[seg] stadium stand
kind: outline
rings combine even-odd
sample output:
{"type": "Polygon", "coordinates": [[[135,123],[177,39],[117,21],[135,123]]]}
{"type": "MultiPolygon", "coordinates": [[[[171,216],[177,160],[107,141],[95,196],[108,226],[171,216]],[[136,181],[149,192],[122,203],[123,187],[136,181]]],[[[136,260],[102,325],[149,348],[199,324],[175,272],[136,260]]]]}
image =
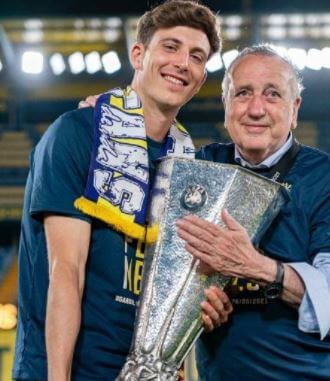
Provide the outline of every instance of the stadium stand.
{"type": "Polygon", "coordinates": [[[15,245],[6,246],[0,247],[0,303],[15,303],[17,295],[16,285],[17,279],[17,266],[16,255],[17,251],[15,245]]]}

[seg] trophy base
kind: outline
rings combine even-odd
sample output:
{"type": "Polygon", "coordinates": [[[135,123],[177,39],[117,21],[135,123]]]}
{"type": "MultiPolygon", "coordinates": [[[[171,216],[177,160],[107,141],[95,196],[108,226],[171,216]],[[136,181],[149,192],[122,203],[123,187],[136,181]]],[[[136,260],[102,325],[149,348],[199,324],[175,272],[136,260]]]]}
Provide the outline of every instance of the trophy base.
{"type": "Polygon", "coordinates": [[[119,375],[116,379],[116,381],[177,381],[178,377],[179,370],[165,364],[158,358],[152,354],[136,354],[132,353],[128,358],[124,366],[119,375]]]}

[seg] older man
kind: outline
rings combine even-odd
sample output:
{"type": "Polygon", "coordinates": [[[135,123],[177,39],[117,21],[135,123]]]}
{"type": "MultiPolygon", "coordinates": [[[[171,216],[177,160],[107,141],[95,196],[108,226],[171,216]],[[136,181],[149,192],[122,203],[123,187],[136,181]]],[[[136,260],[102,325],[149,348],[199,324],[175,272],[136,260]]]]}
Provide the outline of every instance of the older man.
{"type": "Polygon", "coordinates": [[[253,247],[244,228],[223,209],[222,216],[227,228],[221,228],[192,215],[178,221],[178,234],[186,241],[187,249],[209,269],[234,278],[227,291],[236,305],[230,321],[212,334],[202,336],[198,346],[198,360],[200,379],[207,381],[330,380],[330,339],[328,335],[330,326],[330,161],[328,154],[298,143],[294,138],[292,132],[296,127],[302,87],[300,79],[292,64],[267,45],[244,49],[227,70],[223,83],[223,98],[225,109],[225,124],[233,143],[229,144],[211,144],[200,151],[198,158],[224,163],[238,164],[262,175],[284,183],[290,191],[290,198],[264,236],[258,248],[253,247]]]}

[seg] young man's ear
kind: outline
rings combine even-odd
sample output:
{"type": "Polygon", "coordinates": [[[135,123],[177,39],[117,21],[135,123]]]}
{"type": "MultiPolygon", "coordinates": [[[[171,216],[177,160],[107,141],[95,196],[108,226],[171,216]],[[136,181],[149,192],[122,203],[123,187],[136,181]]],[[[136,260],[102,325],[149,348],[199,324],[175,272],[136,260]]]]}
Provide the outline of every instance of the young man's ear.
{"type": "Polygon", "coordinates": [[[130,58],[131,64],[134,69],[135,70],[139,70],[142,68],[143,64],[143,60],[145,49],[144,45],[141,43],[137,43],[137,42],[133,44],[133,45],[130,52],[130,58]]]}
{"type": "Polygon", "coordinates": [[[202,86],[205,82],[207,78],[207,73],[206,69],[203,77],[204,78],[202,78],[198,87],[199,88],[196,88],[194,95],[196,95],[198,93],[202,86]]]}
{"type": "Polygon", "coordinates": [[[202,81],[201,86],[204,84],[207,78],[207,71],[205,67],[205,69],[204,76],[202,81]]]}

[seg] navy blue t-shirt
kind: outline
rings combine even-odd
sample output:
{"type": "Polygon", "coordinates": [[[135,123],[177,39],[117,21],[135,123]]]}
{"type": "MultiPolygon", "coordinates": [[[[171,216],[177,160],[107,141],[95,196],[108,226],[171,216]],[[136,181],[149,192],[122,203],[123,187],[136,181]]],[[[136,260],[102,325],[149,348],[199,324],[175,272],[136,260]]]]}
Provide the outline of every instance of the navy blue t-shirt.
{"type": "MultiPolygon", "coordinates": [[[[238,290],[237,299],[249,304],[236,304],[228,322],[210,334],[203,334],[197,345],[197,358],[200,380],[207,381],[312,381],[330,380],[330,337],[328,336],[321,342],[319,333],[304,333],[298,329],[298,311],[279,300],[266,304],[260,294],[259,286],[242,281],[238,290]],[[244,297],[240,299],[240,291],[244,297]]],[[[282,209],[264,236],[259,247],[271,257],[286,262],[306,262],[311,264],[315,255],[320,252],[330,253],[330,155],[302,145],[295,162],[284,180],[291,189],[291,198],[282,209]]],[[[198,153],[197,158],[218,162],[233,163],[233,150],[231,145],[219,144],[211,144],[198,153]]],[[[267,170],[262,174],[267,177],[267,170]]]]}
{"type": "MultiPolygon", "coordinates": [[[[81,327],[75,348],[72,369],[72,381],[103,380],[110,381],[116,378],[124,362],[131,343],[136,307],[140,290],[144,253],[144,246],[135,240],[126,239],[124,235],[112,230],[107,224],[87,216],[74,208],[73,202],[83,194],[86,185],[93,139],[93,109],[88,108],[70,112],[63,115],[50,126],[31,155],[30,171],[26,186],[19,253],[19,314],[13,375],[13,379],[47,379],[47,368],[45,344],[45,323],[48,282],[48,263],[43,218],[45,214],[52,214],[68,216],[85,220],[91,223],[91,237],[86,270],[85,287],[83,295],[81,327]]],[[[148,148],[151,176],[154,171],[154,161],[161,155],[162,144],[148,140],[148,148]]]]}

